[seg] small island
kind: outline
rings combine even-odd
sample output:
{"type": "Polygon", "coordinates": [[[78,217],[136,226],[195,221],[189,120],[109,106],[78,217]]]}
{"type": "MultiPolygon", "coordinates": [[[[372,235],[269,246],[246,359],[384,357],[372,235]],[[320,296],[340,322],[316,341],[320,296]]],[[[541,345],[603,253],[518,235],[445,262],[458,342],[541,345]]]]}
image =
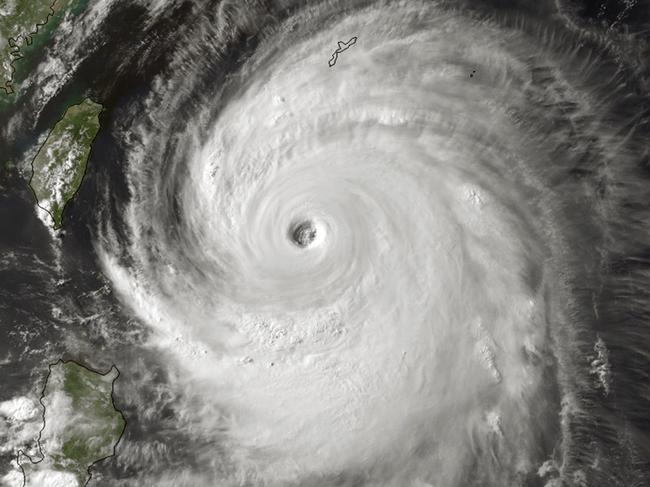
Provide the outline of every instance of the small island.
{"type": "Polygon", "coordinates": [[[29,183],[35,195],[38,206],[47,212],[51,218],[54,229],[61,228],[63,211],[67,203],[73,198],[80,186],[85,173],[88,159],[93,141],[99,130],[99,115],[103,107],[89,99],[85,99],[82,103],[69,107],[60,121],[56,124],[39,150],[32,163],[32,175],[29,183]]]}
{"type": "Polygon", "coordinates": [[[333,67],[336,63],[338,59],[338,55],[348,49],[356,43],[358,39],[355,35],[348,42],[338,41],[337,48],[333,53],[328,63],[329,67],[333,67]]]}
{"type": "Polygon", "coordinates": [[[91,477],[91,466],[99,461],[114,455],[116,446],[125,428],[126,422],[121,412],[116,409],[113,402],[113,386],[120,372],[113,366],[106,374],[101,374],[72,361],[59,361],[51,366],[40,401],[44,409],[43,416],[43,427],[39,435],[38,446],[41,458],[34,460],[21,451],[18,456],[18,463],[24,474],[24,487],[66,486],[77,487],[86,485],[91,477]]]}

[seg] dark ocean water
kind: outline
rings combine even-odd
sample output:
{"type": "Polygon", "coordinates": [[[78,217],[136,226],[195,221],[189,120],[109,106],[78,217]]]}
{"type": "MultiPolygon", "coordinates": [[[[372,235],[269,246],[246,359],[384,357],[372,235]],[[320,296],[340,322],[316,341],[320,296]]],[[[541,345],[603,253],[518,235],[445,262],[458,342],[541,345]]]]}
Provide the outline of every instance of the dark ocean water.
{"type": "MultiPolygon", "coordinates": [[[[61,358],[77,360],[100,370],[116,364],[122,373],[115,389],[115,402],[129,422],[115,458],[98,466],[97,486],[217,485],[230,474],[227,445],[205,433],[178,407],[179,393],[171,384],[177,380],[165,354],[147,345],[151,331],[119,299],[97,260],[97,239],[110,226],[124,246],[115,252],[125,266],[133,265],[125,212],[130,197],[125,164],[132,146],[125,136],[142,121],[142,112],[173,113],[174,120],[166,126],[168,140],[136,141],[164,147],[152,153],[162,157],[159,171],[175,175],[175,159],[184,148],[172,138],[182,131],[197,109],[212,99],[211,120],[215,120],[238,86],[231,84],[242,63],[256,51],[260,37],[301,7],[293,2],[255,2],[249,7],[231,2],[172,2],[153,16],[148,7],[135,2],[114,5],[97,31],[85,33],[90,52],[80,51],[81,63],[70,80],[42,106],[36,86],[31,86],[20,102],[0,116],[0,155],[19,164],[4,171],[0,178],[0,401],[38,392],[49,364],[61,358]],[[57,119],[68,104],[89,94],[105,106],[83,186],[64,214],[64,232],[54,238],[36,215],[34,202],[19,162],[33,150],[34,141],[57,119]],[[167,95],[149,98],[161,77],[170,79],[170,89],[178,89],[185,75],[187,84],[176,98],[167,95]],[[228,18],[232,26],[216,33],[211,27],[228,18]]],[[[580,404],[580,410],[562,425],[559,412],[571,405],[562,402],[556,378],[549,373],[544,388],[548,409],[559,416],[539,437],[539,456],[566,463],[568,474],[554,485],[531,473],[520,485],[631,486],[650,486],[650,186],[650,71],[646,64],[650,55],[650,4],[616,1],[559,3],[575,25],[595,34],[581,38],[582,47],[566,45],[565,50],[582,49],[600,64],[600,78],[588,82],[601,97],[611,92],[609,120],[628,136],[620,157],[633,162],[624,172],[600,170],[598,149],[587,150],[572,128],[560,129],[563,118],[558,114],[556,130],[567,136],[557,153],[575,150],[574,165],[552,173],[554,186],[565,196],[552,204],[562,213],[562,230],[570,249],[563,257],[572,300],[567,319],[575,328],[555,335],[557,348],[571,348],[562,387],[572,391],[571,400],[580,404]],[[578,192],[581,188],[596,195],[598,209],[578,192]]],[[[512,1],[468,2],[467,10],[513,23],[527,17],[554,33],[562,23],[549,17],[557,9],[553,3],[512,1]]],[[[363,472],[351,466],[348,471],[308,476],[290,485],[372,485],[363,472]]],[[[160,209],[172,223],[181,220],[175,180],[169,180],[165,187],[168,206],[160,209]]],[[[482,485],[480,476],[466,475],[466,485],[482,485]]],[[[267,485],[248,477],[236,485],[267,485]]],[[[0,474],[12,458],[0,455],[0,474]]],[[[178,239],[176,227],[169,226],[169,239],[178,239]]],[[[566,115],[571,106],[551,107],[566,115]]],[[[355,2],[351,10],[374,2],[355,2]]],[[[539,70],[539,83],[543,85],[546,74],[539,70]]],[[[567,42],[575,35],[564,33],[567,42]]]]}

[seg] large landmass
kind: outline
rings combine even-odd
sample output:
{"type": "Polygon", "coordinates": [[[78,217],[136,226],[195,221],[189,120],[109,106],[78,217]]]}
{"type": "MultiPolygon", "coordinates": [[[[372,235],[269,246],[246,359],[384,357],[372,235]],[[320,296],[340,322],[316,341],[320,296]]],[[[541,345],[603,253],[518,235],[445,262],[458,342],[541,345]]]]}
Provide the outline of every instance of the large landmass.
{"type": "Polygon", "coordinates": [[[99,115],[103,107],[89,99],[85,99],[82,103],[69,107],[60,121],[56,124],[39,150],[32,163],[32,173],[30,181],[30,185],[36,197],[38,206],[48,213],[55,229],[61,228],[62,222],[62,214],[67,203],[73,198],[80,186],[85,172],[92,143],[99,130],[99,115]]]}
{"type": "Polygon", "coordinates": [[[42,35],[43,29],[54,17],[58,17],[73,5],[75,0],[0,0],[0,87],[7,95],[15,92],[13,87],[16,68],[15,63],[25,55],[25,50],[34,43],[35,37],[42,35]]]}
{"type": "Polygon", "coordinates": [[[91,477],[91,466],[99,461],[114,455],[116,446],[125,428],[126,423],[122,414],[115,408],[112,397],[114,384],[120,372],[113,366],[106,374],[97,373],[75,362],[66,362],[60,361],[51,366],[41,398],[41,403],[44,409],[43,418],[43,428],[40,433],[38,446],[41,458],[34,460],[24,453],[19,453],[18,462],[23,472],[25,487],[80,487],[86,485],[91,477]]]}

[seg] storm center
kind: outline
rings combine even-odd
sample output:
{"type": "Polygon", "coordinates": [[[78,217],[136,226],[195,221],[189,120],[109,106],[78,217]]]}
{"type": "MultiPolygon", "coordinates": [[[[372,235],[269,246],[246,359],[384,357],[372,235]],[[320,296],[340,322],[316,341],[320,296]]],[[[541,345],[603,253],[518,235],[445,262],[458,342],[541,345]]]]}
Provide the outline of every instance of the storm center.
{"type": "Polygon", "coordinates": [[[299,223],[293,226],[290,231],[290,236],[293,243],[302,248],[308,247],[313,243],[317,236],[318,232],[317,227],[313,221],[308,220],[299,223]]]}

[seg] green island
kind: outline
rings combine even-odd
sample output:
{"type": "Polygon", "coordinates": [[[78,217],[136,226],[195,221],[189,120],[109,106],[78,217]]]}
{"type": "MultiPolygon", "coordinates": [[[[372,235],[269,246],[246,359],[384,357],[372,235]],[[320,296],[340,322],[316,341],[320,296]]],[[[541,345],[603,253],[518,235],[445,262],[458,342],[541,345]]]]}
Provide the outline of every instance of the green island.
{"type": "Polygon", "coordinates": [[[65,13],[75,4],[75,0],[0,0],[0,88],[7,94],[14,93],[14,84],[16,80],[16,61],[24,57],[30,47],[40,48],[53,33],[65,13]]]}
{"type": "Polygon", "coordinates": [[[73,361],[66,362],[61,361],[51,365],[41,399],[44,410],[43,417],[44,424],[39,437],[38,447],[42,458],[33,460],[23,453],[19,453],[18,461],[24,475],[24,487],[43,487],[49,485],[76,487],[84,486],[89,482],[91,475],[90,467],[99,461],[114,455],[116,446],[120,439],[126,425],[123,415],[115,408],[112,397],[114,384],[120,372],[113,366],[105,375],[95,372],[73,361]]]}
{"type": "Polygon", "coordinates": [[[67,203],[73,198],[80,186],[85,173],[89,155],[93,141],[99,130],[99,115],[103,107],[89,99],[85,99],[82,103],[69,107],[62,118],[51,131],[32,162],[32,175],[29,183],[35,195],[38,206],[47,212],[51,218],[55,229],[61,228],[63,211],[67,203]]]}

